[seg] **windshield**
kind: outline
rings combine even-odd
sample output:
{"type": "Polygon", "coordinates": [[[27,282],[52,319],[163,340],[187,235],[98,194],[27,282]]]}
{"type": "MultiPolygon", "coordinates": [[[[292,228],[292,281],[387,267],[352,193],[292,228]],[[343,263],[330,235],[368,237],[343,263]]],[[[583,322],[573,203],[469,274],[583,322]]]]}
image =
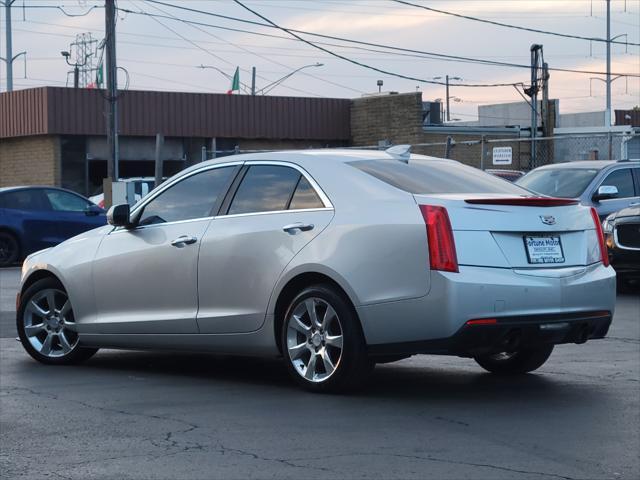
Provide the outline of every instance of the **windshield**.
{"type": "Polygon", "coordinates": [[[520,186],[541,194],[554,197],[569,198],[576,198],[580,196],[599,171],[596,169],[588,169],[561,168],[557,169],[551,169],[535,170],[520,178],[515,183],[520,186]]]}

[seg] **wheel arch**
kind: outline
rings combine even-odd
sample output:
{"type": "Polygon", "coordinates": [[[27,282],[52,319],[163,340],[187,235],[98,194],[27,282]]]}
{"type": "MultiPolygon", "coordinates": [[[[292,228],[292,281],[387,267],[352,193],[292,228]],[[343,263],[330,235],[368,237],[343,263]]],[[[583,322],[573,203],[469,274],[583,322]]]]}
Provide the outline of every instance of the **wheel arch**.
{"type": "Polygon", "coordinates": [[[40,280],[48,278],[52,278],[61,284],[66,292],[66,287],[60,278],[56,274],[49,270],[43,269],[38,269],[29,274],[27,278],[24,281],[20,291],[21,295],[31,286],[40,280]]]}
{"type": "Polygon", "coordinates": [[[273,309],[273,322],[274,334],[278,350],[282,354],[281,336],[283,324],[282,320],[289,304],[298,293],[303,289],[309,286],[319,284],[326,284],[330,285],[338,291],[348,302],[351,307],[356,318],[362,327],[361,322],[356,309],[353,296],[348,293],[347,289],[342,287],[341,283],[328,274],[317,271],[307,271],[297,274],[288,280],[279,291],[273,309]]]}

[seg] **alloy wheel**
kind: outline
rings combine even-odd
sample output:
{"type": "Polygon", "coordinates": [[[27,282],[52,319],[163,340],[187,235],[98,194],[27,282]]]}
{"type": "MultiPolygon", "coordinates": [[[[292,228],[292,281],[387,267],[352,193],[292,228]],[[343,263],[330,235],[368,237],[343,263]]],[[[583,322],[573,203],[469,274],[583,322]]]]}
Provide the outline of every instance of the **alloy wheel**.
{"type": "Polygon", "coordinates": [[[24,309],[23,319],[24,333],[32,347],[41,355],[51,358],[62,357],[70,353],[76,346],[78,342],[78,335],[75,331],[75,323],[70,302],[65,292],[58,289],[48,288],[37,292],[29,301],[24,309]]]}
{"type": "Polygon", "coordinates": [[[299,302],[292,310],[287,321],[287,333],[286,337],[288,356],[297,373],[308,381],[315,383],[323,382],[332,376],[338,367],[342,357],[343,347],[343,329],[336,311],[326,300],[316,297],[310,297],[299,302]]]}

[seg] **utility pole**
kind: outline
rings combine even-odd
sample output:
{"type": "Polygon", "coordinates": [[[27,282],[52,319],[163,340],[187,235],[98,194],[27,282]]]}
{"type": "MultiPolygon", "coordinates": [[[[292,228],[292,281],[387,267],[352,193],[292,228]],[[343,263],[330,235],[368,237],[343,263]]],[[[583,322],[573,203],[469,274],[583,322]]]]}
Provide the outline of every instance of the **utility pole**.
{"type": "Polygon", "coordinates": [[[537,123],[538,110],[537,99],[537,95],[539,90],[538,77],[539,64],[542,59],[542,45],[536,44],[532,44],[530,48],[531,60],[531,84],[529,88],[525,89],[525,93],[531,98],[531,151],[529,169],[533,169],[537,166],[536,149],[537,123]]]}
{"type": "Polygon", "coordinates": [[[11,8],[15,0],[5,0],[1,3],[5,8],[5,21],[6,43],[6,57],[0,57],[6,64],[7,70],[7,91],[13,91],[13,63],[19,56],[27,54],[24,51],[19,53],[14,56],[12,52],[12,31],[11,8]]]}
{"type": "Polygon", "coordinates": [[[111,182],[119,178],[118,157],[118,141],[117,88],[116,40],[115,21],[116,10],[115,9],[115,0],[105,0],[105,43],[107,70],[106,72],[107,84],[107,100],[108,104],[107,123],[108,160],[107,169],[107,177],[111,182]]]}
{"type": "Polygon", "coordinates": [[[606,16],[607,22],[606,33],[607,37],[606,52],[606,100],[605,127],[611,127],[611,33],[610,29],[611,25],[610,10],[610,0],[606,0],[606,16]]]}

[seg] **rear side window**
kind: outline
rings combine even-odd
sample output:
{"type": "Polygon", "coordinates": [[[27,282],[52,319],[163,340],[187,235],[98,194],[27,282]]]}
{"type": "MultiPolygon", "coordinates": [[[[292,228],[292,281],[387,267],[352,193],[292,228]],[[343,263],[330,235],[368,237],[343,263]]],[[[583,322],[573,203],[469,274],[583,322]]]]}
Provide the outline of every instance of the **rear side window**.
{"type": "Polygon", "coordinates": [[[287,210],[301,175],[297,170],[289,167],[270,165],[255,165],[250,167],[243,179],[231,203],[228,213],[230,215],[237,214],[287,210]]]}
{"type": "Polygon", "coordinates": [[[634,190],[633,178],[631,169],[619,169],[610,173],[600,185],[615,186],[618,190],[617,198],[633,197],[635,195],[634,190]]]}
{"type": "Polygon", "coordinates": [[[146,225],[187,220],[208,217],[212,215],[212,209],[220,197],[226,193],[227,186],[231,179],[232,174],[236,171],[236,167],[220,167],[195,174],[173,185],[153,199],[146,205],[139,221],[139,225],[146,225]]]}
{"type": "Polygon", "coordinates": [[[368,160],[351,162],[350,165],[388,184],[412,194],[485,193],[499,193],[517,195],[531,194],[526,190],[475,168],[452,161],[424,160],[412,160],[407,164],[390,158],[389,160],[368,160]]]}
{"type": "Polygon", "coordinates": [[[309,182],[304,176],[300,176],[300,178],[289,207],[290,210],[316,208],[322,208],[325,206],[317,193],[309,182]]]}
{"type": "Polygon", "coordinates": [[[17,190],[0,194],[0,208],[23,210],[50,210],[50,206],[42,190],[36,189],[27,189],[25,190],[17,190]]]}

